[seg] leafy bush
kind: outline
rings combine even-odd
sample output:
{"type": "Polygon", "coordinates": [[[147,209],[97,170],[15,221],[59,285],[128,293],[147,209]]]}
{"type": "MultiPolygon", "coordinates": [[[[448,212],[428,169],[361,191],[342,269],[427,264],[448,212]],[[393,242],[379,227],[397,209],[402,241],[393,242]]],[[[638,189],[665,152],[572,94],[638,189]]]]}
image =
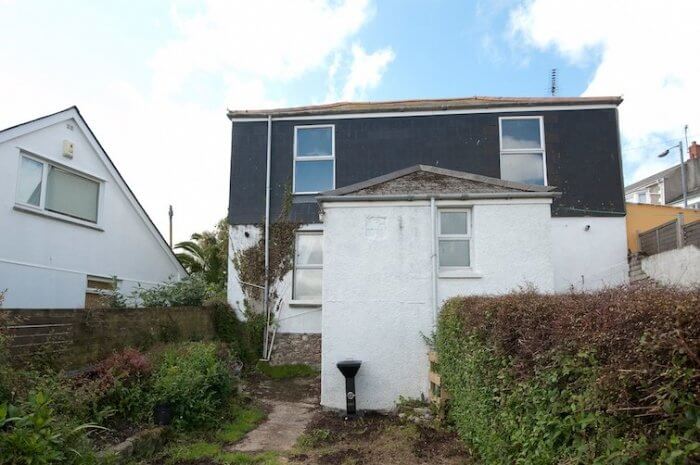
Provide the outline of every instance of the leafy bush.
{"type": "Polygon", "coordinates": [[[205,278],[201,273],[196,273],[177,281],[172,281],[149,288],[139,288],[135,291],[134,298],[141,306],[149,307],[201,306],[205,300],[213,295],[213,291],[210,287],[205,278]]]}
{"type": "Polygon", "coordinates": [[[0,406],[0,464],[24,464],[41,465],[56,464],[77,465],[98,463],[85,434],[90,425],[71,426],[59,420],[54,413],[49,397],[40,391],[31,395],[27,401],[18,406],[4,404],[0,406]]]}
{"type": "Polygon", "coordinates": [[[215,343],[193,343],[169,348],[163,353],[160,361],[152,376],[153,400],[155,404],[167,404],[172,408],[175,416],[175,426],[179,428],[192,428],[210,425],[220,416],[222,407],[232,391],[232,380],[226,360],[221,358],[222,354],[215,343]]]}
{"type": "Polygon", "coordinates": [[[450,415],[461,435],[489,464],[609,463],[686,463],[700,460],[700,410],[697,400],[700,393],[700,361],[697,350],[700,339],[700,290],[684,291],[666,288],[613,288],[596,293],[574,293],[562,295],[542,295],[527,291],[496,297],[469,297],[452,299],[444,305],[437,336],[442,381],[452,396],[450,415]]]}
{"type": "MultiPolygon", "coordinates": [[[[111,416],[114,421],[121,421],[126,420],[140,422],[145,421],[149,418],[152,408],[149,393],[149,378],[152,368],[151,363],[145,355],[135,349],[128,348],[114,354],[99,364],[93,369],[74,379],[63,380],[63,384],[68,386],[64,390],[63,403],[66,409],[71,411],[83,419],[102,423],[111,416]]],[[[56,390],[61,393],[61,388],[56,390]]]]}

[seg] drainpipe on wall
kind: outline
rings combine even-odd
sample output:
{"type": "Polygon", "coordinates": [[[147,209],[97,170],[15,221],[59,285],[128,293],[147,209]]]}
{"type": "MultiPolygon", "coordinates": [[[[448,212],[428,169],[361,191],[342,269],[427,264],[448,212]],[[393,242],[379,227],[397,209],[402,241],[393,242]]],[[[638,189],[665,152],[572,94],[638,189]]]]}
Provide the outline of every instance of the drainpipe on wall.
{"type": "Polygon", "coordinates": [[[270,201],[271,142],[272,117],[268,114],[267,136],[266,171],[265,217],[265,224],[264,239],[265,243],[264,256],[264,294],[263,298],[264,312],[266,323],[264,330],[264,346],[262,352],[264,358],[267,354],[269,321],[270,317],[269,307],[269,257],[270,201]]]}
{"type": "Polygon", "coordinates": [[[436,231],[436,208],[435,197],[430,197],[430,210],[432,234],[431,241],[431,257],[432,271],[431,276],[432,296],[433,318],[433,328],[435,329],[437,325],[438,305],[437,278],[437,259],[436,240],[437,236],[436,231]]]}

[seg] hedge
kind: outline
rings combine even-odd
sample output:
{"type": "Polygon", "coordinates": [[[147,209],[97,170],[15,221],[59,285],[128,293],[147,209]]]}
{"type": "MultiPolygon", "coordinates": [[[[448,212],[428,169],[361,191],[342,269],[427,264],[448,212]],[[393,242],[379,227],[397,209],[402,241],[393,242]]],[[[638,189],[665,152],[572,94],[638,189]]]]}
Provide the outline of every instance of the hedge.
{"type": "Polygon", "coordinates": [[[440,317],[436,343],[440,358],[439,368],[443,384],[452,396],[448,413],[461,437],[486,464],[593,464],[697,463],[700,459],[700,291],[650,287],[616,287],[595,293],[571,293],[560,295],[543,295],[529,289],[501,296],[455,298],[446,302],[440,317]]]}

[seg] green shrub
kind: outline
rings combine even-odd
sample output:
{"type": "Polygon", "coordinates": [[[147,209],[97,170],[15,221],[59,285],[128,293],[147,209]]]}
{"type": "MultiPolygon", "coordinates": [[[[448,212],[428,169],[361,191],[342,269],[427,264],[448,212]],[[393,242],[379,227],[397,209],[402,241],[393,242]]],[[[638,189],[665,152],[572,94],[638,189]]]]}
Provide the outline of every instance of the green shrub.
{"type": "Polygon", "coordinates": [[[154,404],[167,404],[173,409],[176,427],[186,429],[210,425],[220,417],[222,407],[230,394],[232,387],[232,380],[226,360],[219,358],[223,355],[215,343],[191,343],[169,348],[164,352],[152,375],[153,400],[154,404]]]}
{"type": "Polygon", "coordinates": [[[449,414],[463,439],[489,464],[692,463],[700,459],[700,411],[697,400],[700,393],[700,361],[696,353],[700,338],[700,292],[648,287],[611,289],[595,293],[574,293],[562,295],[542,295],[527,291],[496,297],[473,297],[452,299],[445,304],[440,318],[437,340],[443,384],[452,396],[449,414]]]}
{"type": "Polygon", "coordinates": [[[0,405],[0,458],[0,464],[24,464],[41,465],[55,464],[78,465],[98,463],[85,434],[91,425],[74,426],[63,422],[54,414],[49,397],[40,391],[31,395],[27,401],[18,406],[6,404],[0,405]]]}
{"type": "Polygon", "coordinates": [[[212,292],[203,275],[199,273],[195,273],[177,281],[172,281],[149,288],[140,288],[135,291],[135,300],[139,301],[140,305],[144,307],[166,307],[189,306],[200,306],[208,298],[212,296],[212,292]]]}

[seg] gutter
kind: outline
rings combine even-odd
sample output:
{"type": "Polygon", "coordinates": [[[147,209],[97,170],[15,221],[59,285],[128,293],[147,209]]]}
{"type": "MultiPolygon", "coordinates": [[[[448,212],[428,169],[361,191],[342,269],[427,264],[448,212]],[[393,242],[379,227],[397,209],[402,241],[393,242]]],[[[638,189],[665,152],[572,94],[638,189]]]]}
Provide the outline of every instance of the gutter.
{"type": "Polygon", "coordinates": [[[381,195],[355,195],[317,196],[318,203],[329,202],[381,201],[394,201],[437,200],[502,199],[522,199],[555,198],[561,196],[560,192],[501,192],[497,193],[454,193],[432,194],[403,194],[381,195]]]}

